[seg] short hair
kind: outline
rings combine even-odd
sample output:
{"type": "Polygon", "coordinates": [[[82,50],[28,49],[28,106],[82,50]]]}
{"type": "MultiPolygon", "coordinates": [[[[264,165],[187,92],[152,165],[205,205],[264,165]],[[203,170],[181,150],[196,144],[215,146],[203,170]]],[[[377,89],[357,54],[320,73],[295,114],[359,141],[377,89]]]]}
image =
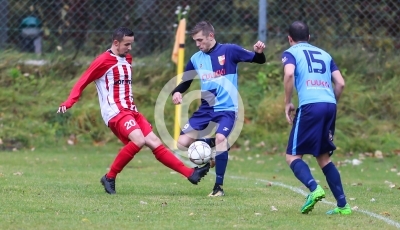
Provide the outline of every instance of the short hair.
{"type": "Polygon", "coordinates": [[[301,21],[294,21],[289,27],[288,31],[289,35],[295,42],[304,41],[308,41],[310,33],[309,32],[309,28],[306,23],[305,23],[301,21]]]}
{"type": "Polygon", "coordinates": [[[114,30],[113,34],[112,41],[116,40],[120,42],[122,41],[124,36],[132,37],[134,36],[134,32],[128,28],[124,27],[121,27],[119,28],[115,30],[114,30]]]}
{"type": "Polygon", "coordinates": [[[193,36],[201,31],[203,32],[203,35],[207,36],[211,33],[214,33],[214,28],[210,22],[206,21],[202,21],[198,23],[197,23],[190,32],[190,35],[193,36]]]}

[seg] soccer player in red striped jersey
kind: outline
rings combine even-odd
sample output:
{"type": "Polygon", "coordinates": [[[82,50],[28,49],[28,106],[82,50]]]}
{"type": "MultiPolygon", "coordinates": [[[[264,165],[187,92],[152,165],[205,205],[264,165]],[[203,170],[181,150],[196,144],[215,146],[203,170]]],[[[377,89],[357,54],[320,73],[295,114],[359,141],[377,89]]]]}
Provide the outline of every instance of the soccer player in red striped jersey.
{"type": "Polygon", "coordinates": [[[127,28],[122,27],[115,30],[113,35],[111,48],[106,51],[97,57],[76,83],[72,89],[68,99],[59,106],[57,113],[64,113],[76,103],[87,85],[94,82],[96,86],[101,110],[101,114],[105,123],[111,130],[125,145],[119,152],[111,165],[109,172],[102,177],[100,181],[104,187],[105,191],[110,194],[116,194],[115,183],[116,177],[140,150],[143,146],[147,146],[151,149],[157,160],[166,166],[184,175],[191,183],[196,184],[206,175],[210,167],[209,163],[200,168],[196,167],[192,169],[187,167],[169,150],[164,146],[159,138],[153,133],[151,124],[147,120],[138,110],[133,100],[132,83],[132,57],[129,53],[134,39],[134,32],[127,28]]]}

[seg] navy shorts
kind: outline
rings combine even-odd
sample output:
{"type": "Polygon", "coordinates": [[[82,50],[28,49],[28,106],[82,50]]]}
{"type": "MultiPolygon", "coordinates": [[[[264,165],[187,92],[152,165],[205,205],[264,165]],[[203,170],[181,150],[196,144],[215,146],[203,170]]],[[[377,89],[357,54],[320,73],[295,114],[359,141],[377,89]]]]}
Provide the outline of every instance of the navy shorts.
{"type": "Polygon", "coordinates": [[[194,130],[199,132],[198,138],[203,137],[211,133],[212,129],[216,126],[216,133],[222,134],[227,138],[234,128],[237,116],[236,112],[232,111],[222,111],[216,112],[212,110],[204,110],[200,109],[195,111],[183,128],[180,135],[190,132],[194,130]]]}
{"type": "Polygon", "coordinates": [[[335,129],[336,113],[336,104],[332,103],[313,103],[300,106],[296,111],[291,132],[290,134],[286,153],[292,155],[296,155],[311,154],[316,157],[324,153],[328,153],[332,154],[336,147],[333,142],[333,137],[335,129]]]}

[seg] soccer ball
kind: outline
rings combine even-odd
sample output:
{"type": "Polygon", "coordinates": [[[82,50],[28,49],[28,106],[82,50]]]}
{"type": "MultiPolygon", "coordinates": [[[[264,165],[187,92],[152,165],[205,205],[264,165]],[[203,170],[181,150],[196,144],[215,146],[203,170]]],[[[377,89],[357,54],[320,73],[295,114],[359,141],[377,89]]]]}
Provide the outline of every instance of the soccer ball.
{"type": "Polygon", "coordinates": [[[210,161],[212,152],[211,148],[206,142],[200,141],[195,141],[189,146],[188,151],[188,157],[190,160],[192,162],[198,165],[202,165],[207,163],[210,161]]]}

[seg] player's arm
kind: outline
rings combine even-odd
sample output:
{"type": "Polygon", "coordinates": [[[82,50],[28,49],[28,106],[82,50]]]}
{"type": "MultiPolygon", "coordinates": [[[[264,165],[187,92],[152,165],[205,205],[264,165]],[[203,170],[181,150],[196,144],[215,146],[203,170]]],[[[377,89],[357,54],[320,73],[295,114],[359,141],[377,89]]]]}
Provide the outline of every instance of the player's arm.
{"type": "Polygon", "coordinates": [[[193,80],[196,75],[196,72],[192,62],[190,59],[186,66],[182,77],[182,80],[178,86],[172,91],[171,96],[172,94],[172,99],[174,104],[180,104],[182,101],[182,93],[186,92],[189,88],[193,80]]]}
{"type": "Polygon", "coordinates": [[[287,121],[291,124],[292,124],[292,118],[291,113],[295,110],[294,106],[291,101],[293,92],[294,84],[294,76],[296,64],[295,57],[294,59],[293,55],[288,52],[284,52],[282,56],[282,62],[284,66],[284,77],[283,77],[285,96],[285,112],[287,121]]]}
{"type": "Polygon", "coordinates": [[[231,44],[231,49],[230,49],[232,57],[232,61],[236,63],[243,62],[250,62],[255,63],[262,64],[266,62],[265,54],[263,52],[265,45],[260,41],[258,41],[254,46],[254,52],[243,48],[243,47],[233,44],[231,44]]]}
{"type": "Polygon", "coordinates": [[[336,100],[338,102],[343,91],[345,86],[345,82],[343,77],[342,77],[341,73],[333,60],[331,60],[331,64],[332,80],[333,84],[334,82],[334,87],[333,89],[336,100]]]}
{"type": "Polygon", "coordinates": [[[58,113],[64,113],[76,103],[79,99],[83,91],[86,87],[89,84],[104,75],[108,68],[107,66],[103,64],[103,61],[99,58],[97,58],[97,59],[93,61],[87,70],[86,70],[75,84],[72,89],[69,96],[65,102],[61,103],[57,112],[58,113]]]}

